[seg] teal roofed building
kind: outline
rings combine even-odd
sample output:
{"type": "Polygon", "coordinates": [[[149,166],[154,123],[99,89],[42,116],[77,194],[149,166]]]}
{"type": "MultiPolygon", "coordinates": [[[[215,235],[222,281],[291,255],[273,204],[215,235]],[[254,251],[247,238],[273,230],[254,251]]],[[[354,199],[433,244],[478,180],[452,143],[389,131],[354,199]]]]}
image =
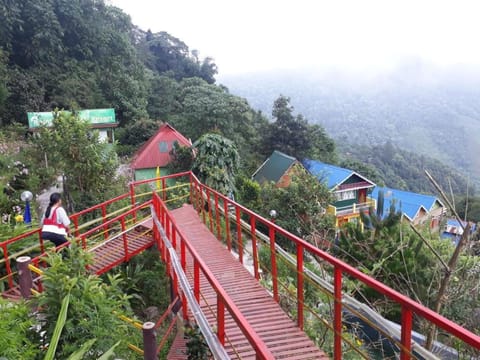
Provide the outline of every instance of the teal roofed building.
{"type": "Polygon", "coordinates": [[[265,182],[274,182],[279,187],[287,187],[291,181],[291,177],[298,169],[301,165],[296,159],[279,151],[275,150],[272,154],[255,172],[252,176],[253,180],[254,180],[261,184],[265,182]]]}
{"type": "Polygon", "coordinates": [[[372,196],[377,199],[379,192],[383,192],[384,200],[384,205],[383,216],[387,215],[392,205],[394,206],[396,210],[402,213],[406,219],[416,225],[428,222],[431,228],[436,228],[439,224],[441,216],[445,215],[446,211],[446,207],[436,196],[432,195],[420,194],[412,192],[385,187],[376,187],[373,189],[372,196]]]}

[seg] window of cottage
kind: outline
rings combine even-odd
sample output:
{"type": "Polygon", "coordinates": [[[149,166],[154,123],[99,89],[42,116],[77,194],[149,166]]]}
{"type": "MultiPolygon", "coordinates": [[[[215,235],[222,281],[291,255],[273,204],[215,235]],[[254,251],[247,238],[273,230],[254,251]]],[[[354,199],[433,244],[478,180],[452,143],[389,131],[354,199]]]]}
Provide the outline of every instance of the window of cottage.
{"type": "Polygon", "coordinates": [[[162,153],[167,153],[168,151],[168,142],[162,141],[160,142],[159,143],[159,151],[162,153]]]}
{"type": "Polygon", "coordinates": [[[351,200],[356,198],[356,195],[355,190],[350,190],[348,191],[344,191],[336,193],[335,196],[337,201],[351,200]]]}

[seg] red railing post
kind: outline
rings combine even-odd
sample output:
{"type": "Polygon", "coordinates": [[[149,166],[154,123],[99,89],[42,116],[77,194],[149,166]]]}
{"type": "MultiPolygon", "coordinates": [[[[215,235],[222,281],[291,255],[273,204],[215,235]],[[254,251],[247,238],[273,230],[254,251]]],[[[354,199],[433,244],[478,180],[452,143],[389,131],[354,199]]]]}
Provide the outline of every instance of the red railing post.
{"type": "Polygon", "coordinates": [[[157,349],[156,342],[155,323],[151,322],[145,322],[142,327],[144,347],[144,360],[154,360],[158,359],[156,351],[157,349]]]}
{"type": "Polygon", "coordinates": [[[219,340],[222,345],[225,345],[225,306],[223,302],[223,300],[220,295],[217,295],[217,335],[219,340]]]}
{"type": "Polygon", "coordinates": [[[78,217],[73,217],[73,220],[75,231],[74,233],[76,238],[77,237],[79,236],[79,229],[78,231],[79,226],[79,222],[78,217]]]}
{"type": "Polygon", "coordinates": [[[270,249],[271,267],[272,279],[273,291],[274,299],[278,304],[279,300],[278,286],[277,269],[276,261],[275,238],[275,230],[272,225],[269,227],[270,249]]]}
{"type": "Polygon", "coordinates": [[[199,214],[202,212],[203,202],[202,195],[201,191],[200,186],[197,182],[194,183],[194,187],[195,195],[194,193],[195,200],[195,204],[197,213],[199,214]]]}
{"type": "Polygon", "coordinates": [[[10,261],[6,244],[3,244],[2,249],[3,247],[3,256],[5,260],[6,272],[7,272],[8,280],[9,287],[10,289],[14,287],[14,285],[12,277],[12,273],[10,263],[10,261]]]}
{"type": "Polygon", "coordinates": [[[215,210],[215,214],[217,233],[217,239],[220,240],[221,240],[221,234],[220,219],[219,208],[218,193],[215,192],[214,195],[215,210]]]}
{"type": "MultiPolygon", "coordinates": [[[[164,230],[165,228],[165,234],[168,240],[170,241],[170,236],[171,232],[170,230],[171,224],[171,220],[169,216],[165,213],[166,214],[165,219],[165,225],[164,230]]],[[[161,254],[163,260],[165,261],[166,259],[166,255],[168,251],[168,250],[166,246],[163,246],[161,254]]]]}
{"type": "Polygon", "coordinates": [[[39,241],[40,247],[40,251],[42,255],[45,251],[44,247],[44,243],[43,239],[41,235],[41,231],[38,231],[39,241]]]}
{"type": "Polygon", "coordinates": [[[259,276],[258,255],[257,247],[256,234],[256,220],[255,218],[252,214],[250,217],[251,234],[252,250],[253,261],[254,267],[254,275],[257,280],[259,280],[259,276]]]}
{"type": "Polygon", "coordinates": [[[31,290],[33,287],[33,282],[31,273],[28,267],[31,262],[31,258],[27,256],[21,256],[16,259],[18,268],[19,280],[20,290],[21,294],[24,299],[29,299],[31,296],[31,290]]]}
{"type": "Polygon", "coordinates": [[[200,301],[200,268],[197,260],[195,258],[194,260],[194,294],[196,299],[199,304],[200,301]]]}
{"type": "Polygon", "coordinates": [[[126,230],[125,219],[123,216],[121,219],[121,230],[123,234],[122,236],[124,249],[125,255],[124,253],[124,258],[126,262],[129,261],[128,238],[127,240],[127,237],[125,231],[126,230]]]}
{"type": "Polygon", "coordinates": [[[342,359],[342,271],[337,265],[334,268],[334,359],[338,360],[342,359]]]}
{"type": "Polygon", "coordinates": [[[166,216],[165,221],[165,231],[167,239],[171,240],[170,239],[171,231],[170,227],[171,225],[170,217],[168,216],[166,216]]]}
{"type": "Polygon", "coordinates": [[[166,251],[166,256],[165,260],[166,268],[166,274],[169,275],[170,275],[171,271],[171,261],[170,252],[166,251]]]}
{"type": "Polygon", "coordinates": [[[177,249],[177,245],[176,234],[177,234],[176,227],[175,229],[172,225],[171,241],[172,245],[175,250],[177,249]]]}
{"type": "Polygon", "coordinates": [[[188,316],[188,306],[186,297],[184,293],[182,291],[182,297],[181,295],[182,301],[182,309],[183,319],[186,321],[188,321],[189,317],[188,316]]]}
{"type": "Polygon", "coordinates": [[[209,223],[210,232],[213,233],[213,223],[212,208],[210,198],[210,190],[207,188],[206,192],[207,200],[208,211],[209,223]]]}
{"type": "Polygon", "coordinates": [[[186,249],[185,240],[181,237],[180,242],[181,264],[182,268],[186,273],[186,249]]]}
{"type": "MultiPolygon", "coordinates": [[[[207,204],[207,208],[209,208],[208,199],[206,200],[203,199],[203,185],[199,185],[200,189],[200,196],[201,204],[200,202],[201,207],[203,223],[206,225],[207,224],[206,219],[206,212],[205,205],[206,203],[207,204]],[[205,203],[203,202],[205,201],[205,203]]],[[[207,198],[208,197],[208,193],[206,193],[207,198]]]]}
{"type": "Polygon", "coordinates": [[[84,235],[82,235],[81,238],[82,249],[86,250],[87,247],[86,242],[86,236],[84,235]]]}
{"type": "MultiPolygon", "coordinates": [[[[206,214],[204,212],[204,202],[202,188],[200,184],[198,183],[195,184],[197,207],[197,211],[200,215],[200,213],[206,214]]],[[[205,221],[205,217],[203,216],[203,222],[206,223],[205,221]]]]}
{"type": "Polygon", "coordinates": [[[178,283],[178,278],[176,273],[174,270],[173,275],[173,290],[172,288],[173,295],[173,299],[179,294],[178,283]]]}
{"type": "Polygon", "coordinates": [[[190,193],[190,202],[195,209],[194,198],[194,190],[193,185],[194,187],[193,181],[193,177],[191,172],[189,175],[190,193]]]}
{"type": "MultiPolygon", "coordinates": [[[[134,183],[130,183],[129,185],[130,191],[130,195],[132,208],[136,207],[135,206],[136,201],[135,190],[134,183]]],[[[132,213],[134,221],[135,223],[136,221],[136,211],[132,213]]]]}
{"type": "Polygon", "coordinates": [[[304,278],[303,265],[304,261],[303,246],[297,242],[297,308],[298,316],[297,323],[299,328],[303,331],[304,321],[304,278]]]}
{"type": "Polygon", "coordinates": [[[162,198],[164,201],[167,200],[167,194],[165,188],[166,190],[166,179],[164,178],[161,179],[162,183],[162,198]]]}
{"type": "MultiPolygon", "coordinates": [[[[106,211],[106,205],[104,204],[103,203],[101,208],[102,216],[102,223],[105,223],[106,221],[107,212],[106,211]]],[[[104,238],[105,240],[108,239],[108,226],[104,226],[104,238]]]]}
{"type": "Polygon", "coordinates": [[[236,213],[237,233],[238,251],[239,257],[239,261],[242,265],[243,263],[243,251],[242,232],[241,223],[240,208],[238,207],[236,207],[236,213]]]}
{"type": "Polygon", "coordinates": [[[230,222],[228,208],[228,199],[227,201],[225,197],[223,201],[224,206],[225,222],[226,233],[226,237],[227,247],[230,252],[232,247],[231,242],[230,226],[230,222]]]}
{"type": "Polygon", "coordinates": [[[404,305],[402,306],[401,321],[401,345],[402,343],[401,351],[401,355],[400,360],[411,360],[411,347],[412,331],[412,327],[413,315],[411,309],[404,305]]]}

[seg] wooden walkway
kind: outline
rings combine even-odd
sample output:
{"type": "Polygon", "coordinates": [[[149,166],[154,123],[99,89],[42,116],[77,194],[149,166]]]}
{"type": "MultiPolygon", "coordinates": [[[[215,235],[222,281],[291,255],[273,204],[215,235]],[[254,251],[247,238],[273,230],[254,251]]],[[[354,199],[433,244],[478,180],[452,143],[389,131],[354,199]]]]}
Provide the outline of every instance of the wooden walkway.
{"type": "MultiPolygon", "coordinates": [[[[178,226],[237,306],[250,324],[277,359],[287,358],[292,360],[309,359],[329,359],[326,355],[316,347],[304,332],[300,330],[268,293],[256,280],[215,237],[201,221],[197,213],[190,204],[184,206],[171,212],[178,226]]],[[[255,353],[245,337],[232,318],[226,313],[225,321],[226,341],[225,348],[232,359],[255,359],[255,353]]],[[[212,327],[216,327],[216,295],[206,279],[202,277],[201,282],[202,295],[201,300],[201,307],[212,327]]],[[[193,287],[193,270],[186,273],[193,287]]],[[[193,269],[192,259],[190,258],[186,267],[193,269]]]]}
{"type": "MultiPolygon", "coordinates": [[[[122,235],[111,240],[108,240],[89,250],[89,251],[93,253],[93,265],[91,265],[89,269],[93,272],[98,273],[102,273],[124,262],[125,260],[125,245],[123,237],[122,235]]],[[[152,246],[154,242],[153,237],[150,232],[146,233],[147,227],[141,226],[125,234],[126,240],[126,245],[128,253],[128,257],[130,258],[152,246]]]]}
{"type": "MultiPolygon", "coordinates": [[[[122,236],[103,242],[89,250],[93,255],[93,263],[89,268],[90,271],[97,274],[105,272],[122,263],[125,262],[125,244],[122,236]]],[[[147,223],[147,226],[142,226],[125,234],[126,238],[126,246],[128,250],[129,258],[130,258],[155,244],[147,223]]],[[[17,285],[12,288],[1,293],[0,296],[13,301],[19,300],[21,297],[19,286],[17,285]]]]}

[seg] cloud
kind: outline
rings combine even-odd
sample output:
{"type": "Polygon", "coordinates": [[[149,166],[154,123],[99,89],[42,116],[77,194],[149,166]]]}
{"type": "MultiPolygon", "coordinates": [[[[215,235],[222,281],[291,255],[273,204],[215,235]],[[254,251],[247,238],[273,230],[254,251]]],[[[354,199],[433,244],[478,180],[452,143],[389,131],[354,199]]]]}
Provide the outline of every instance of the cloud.
{"type": "Polygon", "coordinates": [[[113,4],[123,9],[132,16],[133,22],[145,29],[149,28],[153,31],[166,31],[181,39],[192,49],[198,49],[203,56],[213,56],[221,72],[243,72],[257,70],[281,68],[296,68],[308,66],[334,66],[360,70],[391,67],[402,58],[415,57],[441,65],[461,63],[480,63],[480,48],[476,47],[477,36],[480,32],[480,22],[476,20],[480,4],[474,1],[431,1],[347,0],[325,1],[298,0],[294,2],[283,0],[272,0],[232,2],[219,0],[160,2],[145,0],[111,0],[113,4]]]}

